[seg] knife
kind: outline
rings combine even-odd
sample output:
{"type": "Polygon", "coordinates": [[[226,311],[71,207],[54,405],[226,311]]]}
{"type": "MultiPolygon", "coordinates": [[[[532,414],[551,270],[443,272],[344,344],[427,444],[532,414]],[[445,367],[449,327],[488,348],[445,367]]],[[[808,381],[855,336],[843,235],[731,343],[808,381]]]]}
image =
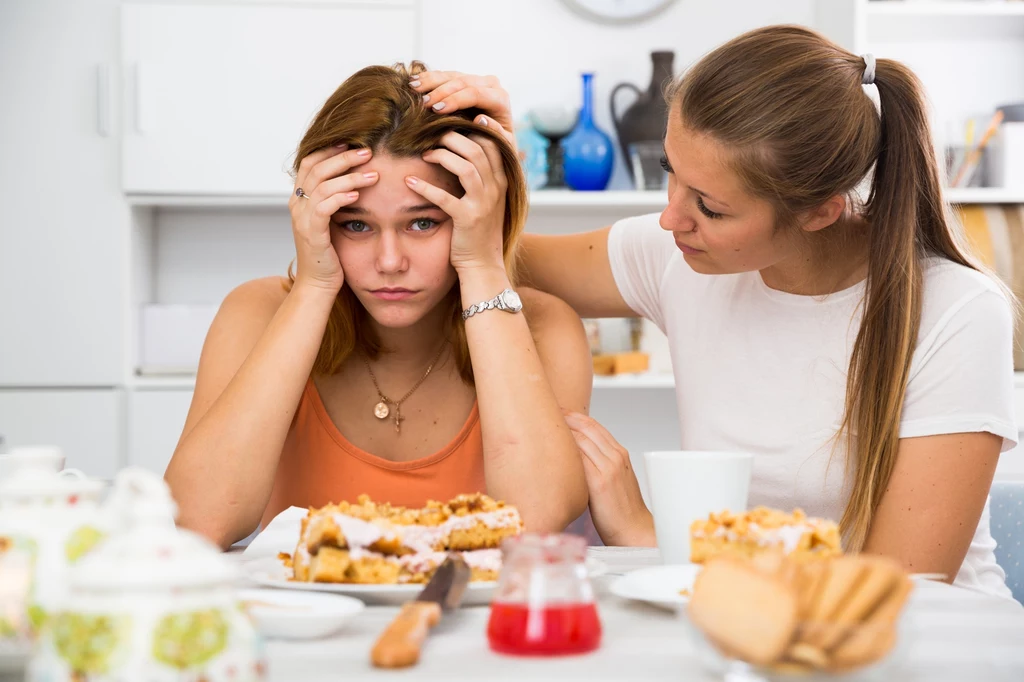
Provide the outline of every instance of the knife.
{"type": "Polygon", "coordinates": [[[470,569],[460,555],[450,554],[439,567],[415,601],[404,604],[400,612],[379,637],[371,652],[371,660],[374,666],[385,668],[400,668],[414,665],[418,662],[422,646],[430,629],[439,622],[442,611],[456,608],[460,603],[470,577],[470,569]]]}

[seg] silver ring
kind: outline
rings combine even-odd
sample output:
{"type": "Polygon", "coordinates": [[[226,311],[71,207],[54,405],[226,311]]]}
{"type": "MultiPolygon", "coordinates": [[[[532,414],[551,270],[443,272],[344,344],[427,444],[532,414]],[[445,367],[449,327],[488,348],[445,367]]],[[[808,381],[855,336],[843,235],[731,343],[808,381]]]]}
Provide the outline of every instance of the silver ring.
{"type": "Polygon", "coordinates": [[[309,197],[305,193],[301,187],[295,190],[295,195],[298,197],[308,199],[309,197]]]}

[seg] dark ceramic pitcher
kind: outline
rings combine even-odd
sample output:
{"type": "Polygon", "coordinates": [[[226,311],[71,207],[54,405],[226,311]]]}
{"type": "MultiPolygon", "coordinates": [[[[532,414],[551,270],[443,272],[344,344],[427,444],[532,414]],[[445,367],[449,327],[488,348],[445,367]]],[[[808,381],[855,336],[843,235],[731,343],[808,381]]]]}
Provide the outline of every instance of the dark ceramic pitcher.
{"type": "Polygon", "coordinates": [[[668,106],[664,99],[663,88],[673,76],[674,51],[655,51],[651,53],[652,65],[652,77],[646,93],[631,83],[621,83],[613,89],[610,98],[610,107],[625,165],[632,178],[633,170],[629,153],[629,145],[636,142],[662,140],[667,126],[668,106]],[[632,89],[638,98],[620,116],[616,107],[616,96],[622,89],[632,89]]]}

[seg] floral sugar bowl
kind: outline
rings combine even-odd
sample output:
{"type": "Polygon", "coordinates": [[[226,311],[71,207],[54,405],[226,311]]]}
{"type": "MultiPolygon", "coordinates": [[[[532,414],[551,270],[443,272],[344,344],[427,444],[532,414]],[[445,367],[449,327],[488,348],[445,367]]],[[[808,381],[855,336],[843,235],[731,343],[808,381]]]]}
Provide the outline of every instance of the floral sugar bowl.
{"type": "Polygon", "coordinates": [[[92,550],[112,530],[113,518],[99,502],[106,483],[76,474],[71,476],[40,467],[26,466],[0,482],[0,643],[9,649],[27,646],[38,634],[50,615],[59,608],[66,596],[67,575],[70,568],[92,550]]]}
{"type": "Polygon", "coordinates": [[[255,682],[264,678],[261,641],[249,619],[242,610],[235,593],[236,569],[211,542],[192,532],[176,529],[172,523],[177,509],[166,485],[160,477],[140,469],[127,469],[118,476],[111,502],[121,516],[124,527],[70,572],[68,601],[45,631],[28,670],[27,682],[255,682]]]}

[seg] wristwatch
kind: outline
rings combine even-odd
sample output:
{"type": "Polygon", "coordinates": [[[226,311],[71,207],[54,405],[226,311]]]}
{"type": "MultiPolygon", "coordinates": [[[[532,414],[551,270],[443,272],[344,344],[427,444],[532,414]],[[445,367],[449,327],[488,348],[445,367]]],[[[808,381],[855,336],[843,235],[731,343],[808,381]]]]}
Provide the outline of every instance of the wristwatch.
{"type": "Polygon", "coordinates": [[[510,289],[506,289],[492,299],[479,303],[470,306],[462,312],[462,318],[465,320],[472,316],[487,310],[493,309],[497,309],[512,313],[517,313],[521,311],[523,307],[522,302],[518,294],[514,291],[510,289]]]}

